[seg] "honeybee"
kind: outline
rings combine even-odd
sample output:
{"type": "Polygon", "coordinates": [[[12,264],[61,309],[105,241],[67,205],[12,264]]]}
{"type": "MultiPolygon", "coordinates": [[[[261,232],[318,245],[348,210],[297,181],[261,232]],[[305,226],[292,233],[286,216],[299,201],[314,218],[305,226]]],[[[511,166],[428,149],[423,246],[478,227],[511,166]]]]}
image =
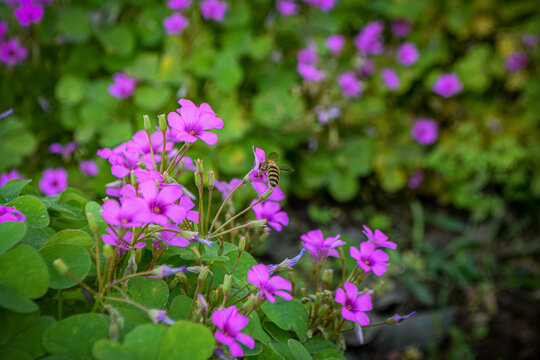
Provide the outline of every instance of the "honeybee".
{"type": "Polygon", "coordinates": [[[276,162],[278,159],[278,154],[275,152],[271,152],[265,160],[259,164],[259,169],[267,174],[270,187],[276,187],[279,182],[280,170],[291,172],[295,170],[287,165],[277,165],[276,162]]]}

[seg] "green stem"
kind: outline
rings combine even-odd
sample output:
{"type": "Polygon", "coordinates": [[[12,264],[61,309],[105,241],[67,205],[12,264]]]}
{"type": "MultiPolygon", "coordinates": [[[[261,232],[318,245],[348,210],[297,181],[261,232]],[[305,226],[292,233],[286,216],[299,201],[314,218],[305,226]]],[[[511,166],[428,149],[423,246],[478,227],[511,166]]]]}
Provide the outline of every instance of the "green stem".
{"type": "Polygon", "coordinates": [[[157,165],[156,165],[154,153],[153,148],[151,141],[151,137],[150,132],[148,129],[146,132],[148,137],[150,150],[152,158],[154,169],[155,170],[157,170],[157,165]]]}
{"type": "Polygon", "coordinates": [[[232,217],[223,224],[217,229],[216,228],[216,232],[220,230],[226,226],[229,223],[251,209],[256,205],[262,202],[264,200],[261,198],[260,197],[257,201],[246,208],[232,217]]]}
{"type": "Polygon", "coordinates": [[[209,187],[208,203],[207,210],[206,219],[204,225],[204,234],[207,234],[209,222],[209,218],[211,210],[212,198],[212,194],[213,188],[211,187],[209,187]]]}
{"type": "Polygon", "coordinates": [[[237,191],[242,185],[246,184],[246,183],[243,179],[241,183],[240,183],[230,192],[221,205],[213,220],[209,230],[208,232],[210,233],[214,227],[215,224],[220,214],[224,207],[228,202],[236,190],[237,191]]]}
{"type": "Polygon", "coordinates": [[[197,299],[197,296],[199,292],[202,281],[200,280],[198,280],[197,285],[193,298],[189,313],[188,320],[191,320],[193,310],[195,303],[197,299]]]}
{"type": "Polygon", "coordinates": [[[166,132],[163,132],[163,144],[162,153],[162,157],[160,165],[160,173],[163,173],[167,159],[166,161],[166,142],[167,144],[166,137],[166,132]]]}

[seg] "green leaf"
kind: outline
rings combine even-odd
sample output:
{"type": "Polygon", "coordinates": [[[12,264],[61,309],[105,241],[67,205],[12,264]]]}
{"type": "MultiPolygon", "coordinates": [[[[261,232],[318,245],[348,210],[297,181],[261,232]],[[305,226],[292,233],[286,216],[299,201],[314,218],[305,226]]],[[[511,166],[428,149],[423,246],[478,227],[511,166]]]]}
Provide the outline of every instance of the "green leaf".
{"type": "Polygon", "coordinates": [[[0,255],[18,243],[24,236],[26,231],[26,227],[25,223],[19,222],[4,222],[0,224],[0,255]]]}
{"type": "Polygon", "coordinates": [[[99,32],[97,35],[100,41],[106,52],[106,53],[116,55],[122,56],[126,56],[130,55],[133,51],[135,46],[135,39],[130,29],[126,26],[121,25],[99,32]]]}
{"type": "Polygon", "coordinates": [[[116,360],[120,359],[125,360],[132,360],[134,359],[128,351],[123,348],[121,344],[105,339],[101,339],[94,344],[92,353],[96,359],[101,360],[116,360]]]}
{"type": "Polygon", "coordinates": [[[20,244],[30,245],[33,249],[38,250],[44,246],[50,237],[48,233],[50,229],[54,234],[54,230],[50,228],[36,229],[29,227],[26,230],[25,235],[21,241],[20,244]]]}
{"type": "Polygon", "coordinates": [[[2,329],[0,332],[0,343],[4,344],[7,343],[9,339],[21,333],[32,326],[32,325],[39,317],[39,313],[38,311],[31,313],[17,313],[7,310],[3,308],[0,308],[0,319],[2,319],[2,329]]]}
{"type": "Polygon", "coordinates": [[[212,72],[212,77],[214,80],[218,89],[224,92],[230,92],[237,86],[241,83],[243,76],[243,72],[241,67],[233,56],[227,54],[220,56],[216,60],[212,72]]]}
{"type": "Polygon", "coordinates": [[[7,347],[21,350],[30,355],[35,359],[43,356],[46,352],[42,345],[41,341],[43,332],[49,327],[57,321],[49,316],[42,316],[35,321],[28,329],[14,337],[8,342],[7,347]]]}
{"type": "Polygon", "coordinates": [[[312,360],[312,358],[310,354],[306,348],[299,342],[297,340],[291,339],[288,342],[288,344],[289,348],[293,355],[296,360],[312,360]]]}
{"type": "Polygon", "coordinates": [[[140,107],[144,110],[157,110],[161,108],[168,101],[171,96],[171,92],[169,88],[165,86],[152,86],[145,85],[137,87],[135,92],[134,99],[135,104],[140,107]]]}
{"type": "Polygon", "coordinates": [[[82,209],[88,203],[89,199],[84,193],[79,190],[69,187],[63,191],[59,199],[58,204],[71,204],[80,206],[82,209]]]}
{"type": "Polygon", "coordinates": [[[333,198],[339,201],[344,202],[352,200],[358,192],[359,188],[358,183],[358,179],[354,176],[344,172],[334,172],[330,178],[328,189],[333,198]]]}
{"type": "Polygon", "coordinates": [[[28,180],[23,180],[15,179],[17,180],[13,180],[6,184],[1,187],[0,188],[0,196],[3,197],[5,201],[10,201],[17,197],[25,186],[31,182],[33,180],[27,179],[28,180]]]}
{"type": "MultiPolygon", "coordinates": [[[[258,263],[248,252],[243,252],[239,259],[237,264],[232,274],[234,282],[243,284],[247,283],[247,273],[250,268],[258,263]]],[[[229,273],[232,271],[235,261],[236,263],[237,256],[234,256],[234,254],[231,254],[229,262],[225,263],[226,268],[229,273]]]]}
{"type": "Polygon", "coordinates": [[[46,262],[50,276],[50,283],[49,287],[55,289],[66,289],[78,285],[75,281],[65,275],[58,272],[52,263],[57,259],[62,259],[67,266],[71,274],[81,281],[86,277],[90,268],[90,257],[87,251],[81,247],[73,245],[58,244],[45,247],[39,251],[40,254],[46,262]]]}
{"type": "Polygon", "coordinates": [[[137,360],[150,360],[157,359],[161,349],[161,346],[165,338],[168,328],[163,325],[145,324],[137,327],[125,336],[123,347],[137,360]]]}
{"type": "Polygon", "coordinates": [[[10,287],[23,295],[31,299],[39,298],[45,294],[49,285],[49,275],[46,264],[39,254],[28,245],[21,245],[7,251],[6,253],[0,256],[0,284],[10,287]]]}
{"type": "Polygon", "coordinates": [[[259,360],[284,360],[284,357],[277,352],[276,350],[269,346],[262,344],[261,347],[262,347],[262,351],[257,358],[259,360]]]}
{"type": "Polygon", "coordinates": [[[141,80],[153,81],[157,78],[158,74],[159,60],[157,53],[142,53],[137,56],[134,61],[133,64],[126,68],[126,74],[141,80]]]}
{"type": "Polygon", "coordinates": [[[169,291],[167,284],[162,280],[154,278],[142,277],[136,277],[128,280],[128,289],[131,299],[144,306],[154,309],[164,309],[168,299],[169,291]]]}
{"type": "Polygon", "coordinates": [[[30,313],[38,310],[38,306],[33,302],[11,288],[0,284],[0,306],[12,311],[19,313],[30,313]]]}
{"type": "Polygon", "coordinates": [[[55,95],[58,100],[63,103],[68,104],[76,104],[80,102],[85,96],[86,90],[86,82],[84,79],[74,75],[64,75],[57,83],[55,89],[55,95]]]}
{"type": "Polygon", "coordinates": [[[91,201],[86,204],[85,213],[88,214],[92,214],[94,218],[98,225],[98,232],[99,234],[103,234],[105,233],[108,226],[101,215],[101,206],[97,203],[93,201],[91,201]]]}
{"type": "Polygon", "coordinates": [[[32,360],[33,358],[27,353],[21,350],[17,349],[2,349],[4,350],[0,350],[0,360],[15,360],[13,359],[22,360],[32,360]]]}
{"type": "Polygon", "coordinates": [[[266,302],[262,304],[261,308],[271,321],[272,320],[279,328],[286,330],[293,330],[301,341],[305,338],[308,328],[308,313],[301,303],[294,299],[289,301],[276,297],[276,302],[274,303],[266,302]]]}
{"type": "Polygon", "coordinates": [[[243,330],[243,332],[249,335],[255,339],[265,344],[269,344],[271,340],[268,334],[264,331],[262,327],[257,313],[256,312],[252,312],[249,317],[249,322],[247,326],[243,330]]]}
{"type": "Polygon", "coordinates": [[[88,36],[91,29],[90,15],[87,9],[69,7],[60,12],[60,15],[57,24],[58,32],[67,38],[76,42],[83,42],[88,36]]]}
{"type": "Polygon", "coordinates": [[[45,245],[48,246],[58,244],[75,245],[87,249],[92,249],[94,241],[92,239],[86,232],[79,230],[75,230],[67,229],[59,232],[49,239],[45,245]]]}
{"type": "Polygon", "coordinates": [[[289,93],[276,90],[271,90],[260,93],[254,97],[254,120],[260,124],[269,127],[274,127],[279,126],[285,122],[295,120],[301,117],[303,110],[303,104],[302,99],[289,93]]]}
{"type": "Polygon", "coordinates": [[[108,336],[108,317],[101,314],[88,313],[75,315],[60,321],[47,328],[43,334],[42,343],[46,350],[53,354],[63,354],[78,359],[88,359],[92,353],[92,348],[95,342],[101,339],[106,339],[108,336]]]}
{"type": "Polygon", "coordinates": [[[170,307],[168,314],[172,319],[177,320],[187,320],[188,318],[192,302],[192,298],[190,298],[184,295],[177,295],[173,300],[170,307]]]}
{"type": "Polygon", "coordinates": [[[37,198],[33,196],[29,195],[24,195],[15,199],[8,203],[7,205],[15,208],[24,214],[26,218],[26,222],[30,227],[37,228],[43,228],[48,226],[50,220],[45,205],[37,198]]]}
{"type": "Polygon", "coordinates": [[[179,321],[170,327],[162,346],[159,360],[203,360],[207,359],[212,355],[215,344],[214,337],[208,328],[202,325],[193,323],[188,321],[179,321]]]}

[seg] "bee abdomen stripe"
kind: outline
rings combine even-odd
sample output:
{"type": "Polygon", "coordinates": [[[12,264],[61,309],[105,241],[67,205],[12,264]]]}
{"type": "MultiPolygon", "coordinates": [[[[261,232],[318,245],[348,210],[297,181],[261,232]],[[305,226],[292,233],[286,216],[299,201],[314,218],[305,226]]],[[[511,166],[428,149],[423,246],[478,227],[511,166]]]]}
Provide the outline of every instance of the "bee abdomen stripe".
{"type": "Polygon", "coordinates": [[[279,171],[277,169],[273,168],[272,168],[268,170],[268,173],[271,174],[279,174],[279,171]]]}

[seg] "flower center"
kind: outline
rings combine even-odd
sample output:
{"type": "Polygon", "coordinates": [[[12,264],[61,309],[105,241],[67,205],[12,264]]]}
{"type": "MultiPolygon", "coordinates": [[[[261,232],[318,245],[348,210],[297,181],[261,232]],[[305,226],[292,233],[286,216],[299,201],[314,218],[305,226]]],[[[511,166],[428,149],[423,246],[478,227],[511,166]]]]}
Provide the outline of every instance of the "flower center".
{"type": "Polygon", "coordinates": [[[122,219],[121,220],[122,223],[127,223],[128,221],[129,220],[124,218],[122,219]]]}
{"type": "Polygon", "coordinates": [[[158,214],[162,213],[161,212],[161,208],[157,206],[155,206],[152,208],[152,212],[158,214]]]}
{"type": "Polygon", "coordinates": [[[345,308],[349,310],[352,310],[352,305],[346,305],[345,308]]]}
{"type": "Polygon", "coordinates": [[[371,265],[371,261],[367,259],[363,261],[367,266],[370,266],[371,265]]]}

